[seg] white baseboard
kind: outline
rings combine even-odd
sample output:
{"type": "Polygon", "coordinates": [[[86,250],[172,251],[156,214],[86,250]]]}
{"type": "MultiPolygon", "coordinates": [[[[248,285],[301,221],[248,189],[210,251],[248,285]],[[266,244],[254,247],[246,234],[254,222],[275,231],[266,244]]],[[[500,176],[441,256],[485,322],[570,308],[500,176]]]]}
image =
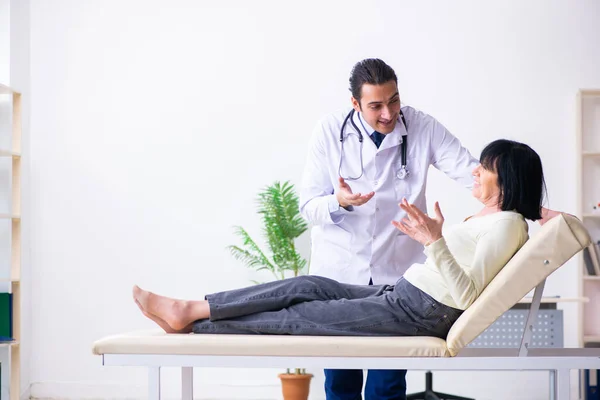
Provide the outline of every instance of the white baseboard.
{"type": "MultiPolygon", "coordinates": [[[[40,382],[32,384],[29,390],[21,396],[21,400],[26,400],[30,398],[34,400],[147,400],[147,387],[133,384],[126,385],[122,384],[67,382],[40,382]]],[[[263,381],[255,384],[240,384],[236,385],[218,384],[211,385],[204,383],[194,393],[194,399],[201,400],[278,400],[282,398],[280,385],[269,384],[263,381]]],[[[530,391],[519,392],[519,396],[512,395],[512,400],[536,400],[547,399],[547,391],[541,390],[534,394],[530,391]]],[[[179,388],[174,385],[164,385],[162,393],[164,400],[180,400],[179,388]]],[[[326,400],[321,385],[316,386],[312,385],[309,400],[326,400]]],[[[495,400],[507,397],[501,393],[489,393],[481,398],[488,400],[495,400]]],[[[578,399],[577,391],[572,388],[571,399],[578,399]]],[[[417,386],[411,389],[409,384],[409,393],[421,390],[417,386]]],[[[477,392],[486,393],[485,388],[479,388],[477,392]]]]}
{"type": "MultiPolygon", "coordinates": [[[[32,400],[147,400],[147,386],[142,386],[115,384],[104,384],[92,383],[88,384],[77,382],[42,382],[32,384],[30,390],[32,400]]],[[[211,400],[277,400],[281,398],[281,389],[279,385],[244,386],[212,385],[202,385],[201,392],[194,391],[194,399],[211,400]]],[[[162,393],[165,400],[180,400],[180,395],[176,388],[165,388],[162,393]]],[[[312,400],[324,400],[316,397],[312,400]]]]}

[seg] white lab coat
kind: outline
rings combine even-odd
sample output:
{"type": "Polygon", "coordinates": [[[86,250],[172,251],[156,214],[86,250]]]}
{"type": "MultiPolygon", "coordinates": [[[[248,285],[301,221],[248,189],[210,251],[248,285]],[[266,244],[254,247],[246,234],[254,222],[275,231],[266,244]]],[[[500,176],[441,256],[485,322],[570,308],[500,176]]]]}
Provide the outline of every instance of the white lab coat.
{"type": "MultiPolygon", "coordinates": [[[[403,196],[423,210],[426,209],[425,191],[428,167],[432,165],[467,188],[472,187],[473,178],[471,172],[479,163],[447,129],[432,117],[411,107],[401,107],[408,126],[407,168],[411,174],[404,181],[396,177],[401,164],[400,145],[406,130],[400,119],[393,132],[388,133],[378,150],[370,137],[373,130],[364,120],[362,125],[358,113],[354,114],[355,124],[363,133],[362,153],[363,173],[358,180],[346,180],[354,192],[364,194],[375,191],[374,197],[364,205],[353,207],[352,212],[339,207],[335,194],[339,186],[338,182],[340,162],[340,128],[350,109],[324,117],[317,125],[310,142],[309,151],[300,189],[300,210],[304,218],[312,224],[310,274],[328,277],[342,282],[356,284],[368,284],[371,277],[374,284],[394,284],[413,263],[424,262],[423,246],[398,230],[391,224],[391,220],[401,220],[405,215],[398,206],[403,196]]],[[[355,133],[344,140],[344,156],[341,176],[346,177],[357,177],[361,174],[360,159],[360,144],[355,133]]],[[[349,120],[343,133],[356,132],[349,120]]]]}

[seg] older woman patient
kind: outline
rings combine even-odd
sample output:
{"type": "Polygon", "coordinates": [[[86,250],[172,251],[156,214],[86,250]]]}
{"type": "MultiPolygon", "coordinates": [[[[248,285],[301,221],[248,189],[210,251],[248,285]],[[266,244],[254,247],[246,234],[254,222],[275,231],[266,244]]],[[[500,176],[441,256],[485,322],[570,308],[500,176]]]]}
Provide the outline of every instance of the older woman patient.
{"type": "Polygon", "coordinates": [[[444,218],[437,202],[434,207],[435,217],[430,217],[404,199],[399,205],[406,213],[406,219],[391,222],[398,229],[425,246],[426,262],[411,266],[395,285],[380,285],[368,286],[344,284],[324,277],[304,276],[228,291],[206,295],[205,300],[183,300],[168,298],[134,287],[132,296],[144,315],[154,321],[168,333],[265,334],[383,336],[433,336],[445,338],[450,328],[463,311],[471,305],[495,276],[528,239],[528,226],[525,219],[538,220],[545,189],[541,160],[535,151],[525,144],[507,140],[498,140],[489,144],[482,152],[479,165],[473,172],[475,183],[471,194],[484,205],[480,211],[442,233],[444,218]]]}

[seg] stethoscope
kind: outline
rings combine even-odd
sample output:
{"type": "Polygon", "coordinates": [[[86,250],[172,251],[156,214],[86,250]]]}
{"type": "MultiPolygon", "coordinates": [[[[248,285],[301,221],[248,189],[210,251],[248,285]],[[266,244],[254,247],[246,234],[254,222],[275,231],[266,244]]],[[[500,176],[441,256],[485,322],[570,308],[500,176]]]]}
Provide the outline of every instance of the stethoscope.
{"type": "MultiPolygon", "coordinates": [[[[364,170],[363,159],[362,155],[363,137],[361,131],[353,120],[353,116],[356,110],[352,109],[345,118],[340,130],[340,134],[341,150],[338,171],[338,175],[345,180],[357,180],[362,177],[364,170]],[[349,119],[355,131],[361,146],[360,153],[360,160],[361,172],[358,177],[342,177],[341,170],[342,162],[344,155],[344,130],[347,124],[349,119]]],[[[398,179],[405,179],[409,176],[409,172],[407,168],[407,135],[402,135],[402,142],[400,147],[401,159],[401,166],[396,175],[398,179]]],[[[401,110],[399,114],[407,132],[408,130],[408,126],[401,110]]],[[[361,119],[361,123],[365,132],[367,132],[361,119]]],[[[350,132],[345,136],[348,137],[354,133],[350,132]]]]}

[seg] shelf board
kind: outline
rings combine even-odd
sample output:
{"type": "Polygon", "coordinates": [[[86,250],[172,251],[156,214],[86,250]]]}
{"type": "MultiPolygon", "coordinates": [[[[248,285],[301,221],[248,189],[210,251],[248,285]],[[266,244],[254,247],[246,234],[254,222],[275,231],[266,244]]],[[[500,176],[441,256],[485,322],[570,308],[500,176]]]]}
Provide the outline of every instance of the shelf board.
{"type": "Polygon", "coordinates": [[[579,92],[581,92],[582,96],[587,97],[593,97],[600,96],[600,89],[583,89],[579,92]]]}
{"type": "Polygon", "coordinates": [[[0,212],[0,219],[7,219],[20,220],[20,215],[6,214],[1,214],[0,212]]]}
{"type": "Polygon", "coordinates": [[[600,276],[596,276],[584,275],[583,279],[585,280],[592,281],[600,281],[600,276]]]}
{"type": "Polygon", "coordinates": [[[600,219],[600,214],[583,214],[583,218],[598,219],[600,219]]]}
{"type": "Polygon", "coordinates": [[[584,151],[583,153],[582,151],[582,156],[585,157],[600,157],[600,152],[592,152],[584,151]]]}
{"type": "Polygon", "coordinates": [[[0,283],[8,283],[6,282],[20,283],[20,278],[0,278],[0,283]]]}
{"type": "Polygon", "coordinates": [[[585,335],[583,338],[584,343],[595,342],[600,342],[600,335],[585,335]]]}
{"type": "Polygon", "coordinates": [[[21,157],[21,153],[3,149],[0,149],[0,157],[8,157],[19,158],[21,157]]]}
{"type": "Polygon", "coordinates": [[[2,84],[0,84],[0,94],[10,94],[15,93],[15,91],[9,87],[2,84]]]}
{"type": "MultiPolygon", "coordinates": [[[[571,298],[563,297],[542,297],[540,301],[542,303],[552,303],[575,302],[583,302],[581,303],[589,302],[589,298],[585,297],[575,297],[571,298]]],[[[527,297],[520,300],[519,303],[529,303],[533,302],[531,297],[527,297]]]]}
{"type": "Polygon", "coordinates": [[[4,347],[19,346],[19,341],[14,341],[8,342],[0,341],[0,347],[4,347]]]}

